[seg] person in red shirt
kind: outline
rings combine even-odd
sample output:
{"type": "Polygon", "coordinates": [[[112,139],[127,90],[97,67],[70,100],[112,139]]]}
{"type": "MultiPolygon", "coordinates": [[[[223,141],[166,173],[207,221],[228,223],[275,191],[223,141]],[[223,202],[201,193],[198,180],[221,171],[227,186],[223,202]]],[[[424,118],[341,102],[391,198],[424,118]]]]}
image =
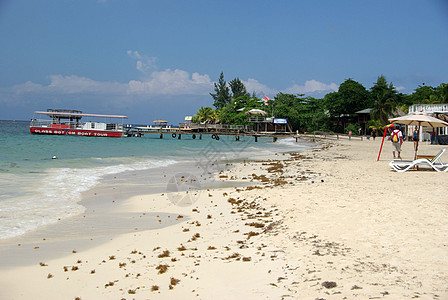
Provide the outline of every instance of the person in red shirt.
{"type": "Polygon", "coordinates": [[[391,131],[391,134],[390,139],[392,143],[393,147],[393,155],[394,159],[396,158],[395,153],[396,151],[398,154],[398,158],[401,159],[401,146],[403,142],[403,136],[402,132],[398,129],[394,129],[396,130],[391,131]]]}

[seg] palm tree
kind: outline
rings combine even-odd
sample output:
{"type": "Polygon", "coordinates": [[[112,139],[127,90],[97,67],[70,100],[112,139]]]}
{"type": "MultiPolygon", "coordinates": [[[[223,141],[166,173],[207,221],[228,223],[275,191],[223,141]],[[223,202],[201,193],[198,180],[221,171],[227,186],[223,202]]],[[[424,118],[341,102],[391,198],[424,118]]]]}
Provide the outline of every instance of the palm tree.
{"type": "Polygon", "coordinates": [[[201,107],[198,111],[195,117],[196,117],[199,122],[206,122],[212,120],[213,110],[211,107],[201,107]]]}
{"type": "Polygon", "coordinates": [[[382,93],[377,94],[374,100],[373,108],[371,114],[372,119],[376,119],[380,121],[382,125],[386,125],[388,123],[388,119],[394,110],[395,106],[394,95],[390,90],[383,90],[382,93]]]}

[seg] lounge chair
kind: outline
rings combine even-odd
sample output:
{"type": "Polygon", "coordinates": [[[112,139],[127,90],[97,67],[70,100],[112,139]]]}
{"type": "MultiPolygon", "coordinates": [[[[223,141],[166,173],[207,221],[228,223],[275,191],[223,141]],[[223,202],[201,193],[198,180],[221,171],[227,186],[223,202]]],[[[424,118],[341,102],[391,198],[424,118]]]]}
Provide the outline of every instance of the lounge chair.
{"type": "Polygon", "coordinates": [[[448,172],[448,163],[444,163],[441,159],[441,157],[446,150],[444,147],[434,158],[430,160],[425,158],[422,158],[411,161],[405,161],[401,160],[399,161],[395,160],[390,162],[389,164],[395,171],[400,172],[404,172],[416,166],[427,166],[431,167],[438,172],[448,172]]]}

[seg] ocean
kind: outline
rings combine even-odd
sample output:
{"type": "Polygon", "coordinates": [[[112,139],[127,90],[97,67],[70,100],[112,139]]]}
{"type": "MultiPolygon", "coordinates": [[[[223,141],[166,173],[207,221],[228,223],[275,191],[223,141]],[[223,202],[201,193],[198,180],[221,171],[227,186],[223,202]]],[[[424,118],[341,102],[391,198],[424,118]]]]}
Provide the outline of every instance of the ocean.
{"type": "MultiPolygon", "coordinates": [[[[208,135],[204,135],[201,141],[190,136],[183,136],[181,141],[166,134],[162,140],[156,134],[140,137],[112,138],[45,135],[37,135],[29,133],[29,122],[19,121],[0,121],[0,239],[16,237],[45,226],[84,212],[85,207],[81,205],[82,194],[99,185],[108,176],[129,172],[148,172],[154,177],[161,176],[163,170],[190,165],[207,173],[216,171],[230,161],[246,159],[275,153],[297,151],[311,148],[312,144],[302,142],[296,143],[294,139],[280,139],[274,143],[271,138],[259,138],[256,144],[253,137],[241,137],[239,142],[230,136],[221,136],[219,140],[214,140],[208,135]]],[[[142,192],[149,194],[155,192],[149,184],[142,192]]]]}

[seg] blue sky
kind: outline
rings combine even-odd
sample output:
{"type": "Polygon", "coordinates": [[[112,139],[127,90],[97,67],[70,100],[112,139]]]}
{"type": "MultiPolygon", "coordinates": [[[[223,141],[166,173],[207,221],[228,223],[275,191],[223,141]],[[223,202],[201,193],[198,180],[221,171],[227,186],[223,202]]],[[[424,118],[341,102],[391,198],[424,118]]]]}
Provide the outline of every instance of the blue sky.
{"type": "Polygon", "coordinates": [[[338,89],[339,85],[349,78],[359,82],[369,89],[382,73],[400,92],[410,93],[421,84],[437,86],[448,81],[448,0],[391,0],[359,1],[351,0],[303,1],[295,0],[259,1],[133,0],[0,0],[0,119],[30,120],[33,111],[51,108],[70,108],[92,113],[128,114],[131,123],[151,123],[156,118],[164,118],[174,124],[183,121],[184,116],[194,114],[200,106],[212,106],[213,101],[209,95],[222,70],[227,81],[239,76],[250,92],[273,97],[277,92],[298,93],[319,97],[338,89]]]}

